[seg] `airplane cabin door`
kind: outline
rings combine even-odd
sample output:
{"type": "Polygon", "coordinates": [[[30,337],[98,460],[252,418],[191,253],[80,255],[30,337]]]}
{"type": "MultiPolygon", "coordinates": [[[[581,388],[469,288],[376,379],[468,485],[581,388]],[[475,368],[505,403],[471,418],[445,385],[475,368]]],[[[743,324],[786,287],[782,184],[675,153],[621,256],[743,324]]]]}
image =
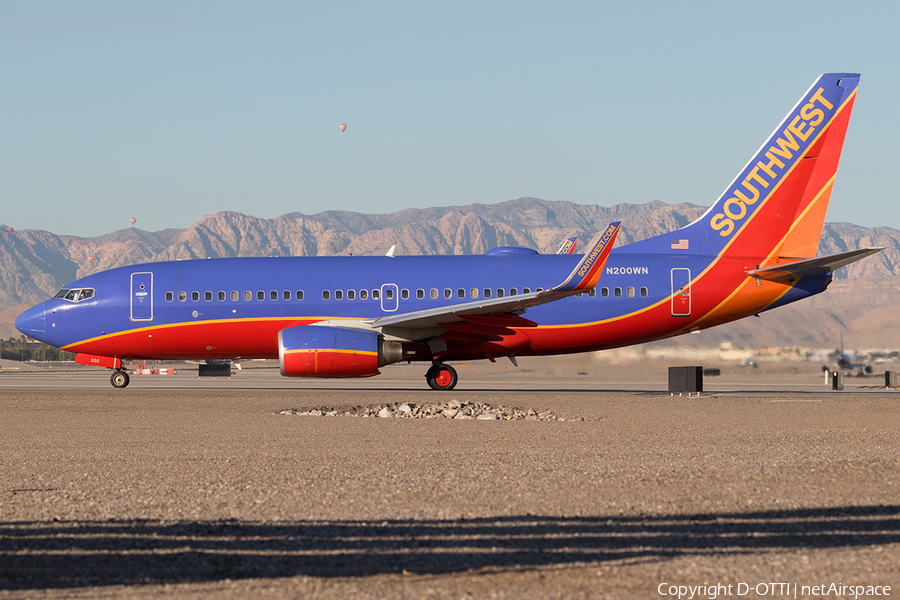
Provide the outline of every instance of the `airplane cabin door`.
{"type": "Polygon", "coordinates": [[[690,269],[686,268],[673,268],[671,271],[671,285],[672,293],[671,308],[672,316],[679,317],[691,315],[691,280],[690,269]]]}
{"type": "Polygon", "coordinates": [[[137,272],[131,274],[130,305],[130,321],[153,321],[153,275],[149,272],[137,272]]]}
{"type": "Polygon", "coordinates": [[[381,286],[381,306],[383,311],[388,312],[392,312],[397,310],[399,306],[399,287],[395,284],[385,284],[381,286]]]}

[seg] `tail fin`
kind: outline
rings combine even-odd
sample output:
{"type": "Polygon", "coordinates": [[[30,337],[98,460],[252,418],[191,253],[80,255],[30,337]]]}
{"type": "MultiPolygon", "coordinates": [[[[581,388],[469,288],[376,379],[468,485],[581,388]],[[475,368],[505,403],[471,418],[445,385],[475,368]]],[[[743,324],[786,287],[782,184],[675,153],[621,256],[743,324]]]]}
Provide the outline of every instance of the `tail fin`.
{"type": "Polygon", "coordinates": [[[698,221],[701,248],[706,237],[706,254],[717,255],[807,258],[815,256],[859,80],[859,74],[824,74],[818,78],[715,203],[698,221]]]}
{"type": "Polygon", "coordinates": [[[761,257],[763,264],[770,264],[780,258],[810,258],[815,256],[859,80],[859,74],[829,73],[819,77],[710,208],[694,222],[675,233],[653,239],[643,251],[668,251],[679,250],[715,256],[761,257]]]}

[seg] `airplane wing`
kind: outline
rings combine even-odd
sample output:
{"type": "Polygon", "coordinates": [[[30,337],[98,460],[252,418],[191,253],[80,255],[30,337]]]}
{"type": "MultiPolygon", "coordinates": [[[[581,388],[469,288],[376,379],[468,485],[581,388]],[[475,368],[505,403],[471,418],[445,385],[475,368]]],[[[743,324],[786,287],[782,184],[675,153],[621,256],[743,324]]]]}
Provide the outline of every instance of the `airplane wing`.
{"type": "Polygon", "coordinates": [[[571,237],[566,240],[557,251],[557,254],[573,254],[578,240],[577,236],[571,237]]]}
{"type": "Polygon", "coordinates": [[[415,329],[421,329],[437,327],[439,323],[458,321],[476,321],[480,315],[492,315],[492,319],[504,319],[497,313],[509,315],[505,319],[521,321],[520,326],[536,325],[525,319],[515,319],[512,315],[519,315],[531,307],[551,302],[592,289],[599,279],[622,222],[613,222],[592,240],[589,250],[563,283],[548,290],[493,299],[485,299],[443,307],[377,318],[365,323],[374,328],[393,326],[415,329]]]}
{"type": "Polygon", "coordinates": [[[821,257],[746,271],[749,276],[772,281],[794,281],[804,277],[823,275],[883,250],[885,248],[867,248],[821,257]]]}

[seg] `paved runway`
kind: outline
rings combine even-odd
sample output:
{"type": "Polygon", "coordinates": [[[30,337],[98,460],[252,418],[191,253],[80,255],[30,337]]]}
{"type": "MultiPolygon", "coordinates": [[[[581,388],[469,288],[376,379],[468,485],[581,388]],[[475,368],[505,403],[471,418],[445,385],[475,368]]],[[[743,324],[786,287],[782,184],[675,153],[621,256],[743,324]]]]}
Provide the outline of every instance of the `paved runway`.
{"type": "Polygon", "coordinates": [[[109,597],[538,598],[649,598],[682,586],[723,586],[750,585],[743,597],[811,597],[815,585],[900,586],[900,393],[878,388],[878,378],[848,379],[846,392],[830,392],[816,373],[728,374],[707,381],[708,394],[692,398],[668,396],[664,369],[634,365],[587,375],[540,369],[509,370],[499,365],[461,368],[462,382],[454,393],[427,392],[420,368],[386,369],[383,377],[351,381],[298,381],[280,378],[274,369],[245,369],[229,380],[202,380],[184,369],[176,376],[134,376],[128,389],[114,391],[103,371],[0,372],[0,597],[109,597]],[[279,415],[280,410],[331,407],[339,410],[400,402],[437,403],[451,398],[555,413],[568,421],[475,421],[279,415]]]}

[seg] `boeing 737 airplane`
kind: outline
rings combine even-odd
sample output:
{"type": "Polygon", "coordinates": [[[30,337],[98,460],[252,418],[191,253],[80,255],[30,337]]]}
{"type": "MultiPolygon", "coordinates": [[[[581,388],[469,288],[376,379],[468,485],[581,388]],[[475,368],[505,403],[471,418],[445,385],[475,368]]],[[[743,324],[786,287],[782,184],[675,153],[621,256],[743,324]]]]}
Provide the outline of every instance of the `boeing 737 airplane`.
{"type": "Polygon", "coordinates": [[[118,268],[80,278],[17,318],[16,327],[26,335],[77,354],[76,362],[112,368],[111,385],[122,388],[130,382],[122,360],[177,359],[216,361],[264,358],[280,360],[281,374],[290,377],[366,377],[379,374],[379,367],[406,360],[430,363],[424,378],[433,390],[450,390],[458,384],[452,361],[528,356],[596,351],[685,334],[777,308],[826,290],[836,269],[881,250],[870,248],[815,258],[860,76],[840,73],[820,76],[716,201],[700,218],[680,230],[612,249],[621,224],[613,222],[589,243],[585,255],[569,254],[574,242],[547,256],[525,248],[499,248],[480,256],[389,256],[234,258],[154,263],[118,268]]]}

